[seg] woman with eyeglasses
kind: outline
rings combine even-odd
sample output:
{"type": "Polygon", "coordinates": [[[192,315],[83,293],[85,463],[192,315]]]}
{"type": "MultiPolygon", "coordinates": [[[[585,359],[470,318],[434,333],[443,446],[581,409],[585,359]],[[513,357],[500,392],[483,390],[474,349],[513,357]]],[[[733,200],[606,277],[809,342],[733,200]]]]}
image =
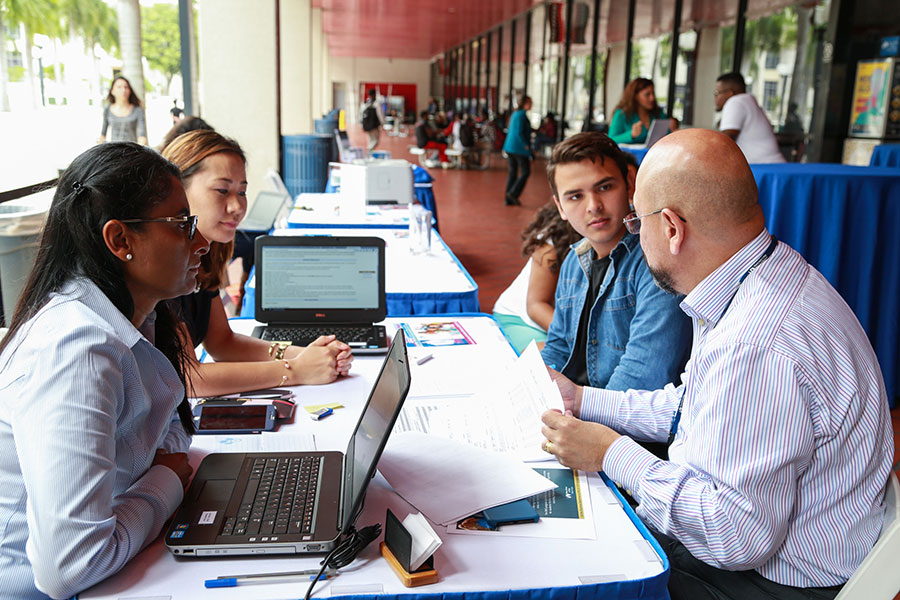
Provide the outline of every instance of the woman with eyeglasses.
{"type": "Polygon", "coordinates": [[[201,259],[209,245],[195,230],[178,169],[155,152],[132,142],[97,145],[75,159],[59,180],[32,269],[0,350],[0,596],[21,599],[70,597],[118,571],[153,538],[180,503],[191,472],[186,453],[193,427],[185,394],[184,351],[176,319],[166,301],[195,289],[201,259]]]}
{"type": "Polygon", "coordinates": [[[328,383],[349,372],[352,360],[349,346],[331,336],[322,336],[307,347],[285,346],[234,333],[231,329],[219,293],[225,279],[225,270],[232,257],[236,229],[247,210],[245,156],[237,142],[214,131],[198,130],[176,137],[163,151],[163,156],[181,168],[191,211],[199,216],[198,229],[210,243],[210,252],[203,257],[199,277],[199,290],[180,298],[185,337],[195,347],[202,343],[216,363],[197,363],[194,353],[188,353],[195,370],[191,380],[191,396],[204,397],[288,385],[328,383]]]}

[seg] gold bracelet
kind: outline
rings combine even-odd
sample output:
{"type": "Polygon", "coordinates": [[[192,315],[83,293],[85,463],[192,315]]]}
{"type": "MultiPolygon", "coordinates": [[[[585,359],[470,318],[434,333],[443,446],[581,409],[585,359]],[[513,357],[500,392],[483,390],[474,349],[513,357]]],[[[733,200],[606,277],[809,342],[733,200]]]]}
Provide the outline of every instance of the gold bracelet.
{"type": "MultiPolygon", "coordinates": [[[[288,379],[288,375],[283,375],[281,381],[279,385],[282,386],[286,383],[288,379]]],[[[290,370],[291,368],[290,363],[286,360],[283,361],[283,362],[285,369],[290,370]]]]}
{"type": "Polygon", "coordinates": [[[288,347],[292,345],[292,341],[275,341],[270,344],[268,351],[268,356],[275,360],[283,360],[285,351],[288,347]]]}

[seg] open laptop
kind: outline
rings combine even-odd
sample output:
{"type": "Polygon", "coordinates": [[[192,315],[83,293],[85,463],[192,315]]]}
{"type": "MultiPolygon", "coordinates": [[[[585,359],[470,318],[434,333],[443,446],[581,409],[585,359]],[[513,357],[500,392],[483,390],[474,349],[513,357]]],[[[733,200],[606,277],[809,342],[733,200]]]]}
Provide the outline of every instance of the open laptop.
{"type": "Polygon", "coordinates": [[[272,229],[279,215],[291,201],[290,196],[279,191],[270,191],[264,190],[259,192],[254,203],[245,217],[241,222],[237,229],[241,231],[268,231],[272,229]]]}
{"type": "Polygon", "coordinates": [[[619,146],[625,148],[638,149],[649,148],[668,133],[669,129],[669,121],[668,117],[663,119],[656,119],[652,120],[649,128],[645,142],[640,144],[619,144],[619,146]]]}
{"type": "Polygon", "coordinates": [[[339,158],[342,163],[350,163],[355,159],[361,159],[365,158],[365,150],[360,147],[353,147],[345,130],[334,129],[339,153],[339,158]]]}
{"type": "Polygon", "coordinates": [[[388,342],[384,326],[374,325],[387,315],[385,288],[385,242],[382,238],[370,237],[299,236],[294,237],[260,236],[255,239],[255,319],[267,325],[255,327],[253,336],[266,340],[291,342],[296,345],[307,345],[321,335],[333,334],[352,347],[355,354],[376,354],[388,352],[388,342]]]}
{"type": "Polygon", "coordinates": [[[334,451],[283,453],[213,453],[204,458],[164,538],[168,549],[178,556],[208,556],[310,553],[330,551],[341,535],[346,534],[360,513],[367,488],[410,387],[410,375],[403,329],[397,332],[344,454],[334,451]]]}

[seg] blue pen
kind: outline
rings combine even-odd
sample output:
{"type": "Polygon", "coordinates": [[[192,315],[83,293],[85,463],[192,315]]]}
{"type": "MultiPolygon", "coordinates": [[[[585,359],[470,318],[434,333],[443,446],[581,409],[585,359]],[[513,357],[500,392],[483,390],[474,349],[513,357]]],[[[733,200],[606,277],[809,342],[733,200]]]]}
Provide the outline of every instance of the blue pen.
{"type": "MultiPolygon", "coordinates": [[[[245,575],[227,576],[222,576],[216,579],[205,580],[205,588],[213,588],[234,587],[242,585],[287,582],[302,580],[313,580],[320,569],[312,569],[303,571],[245,575]]],[[[318,579],[321,581],[337,575],[337,570],[329,569],[324,572],[318,579]]]]}

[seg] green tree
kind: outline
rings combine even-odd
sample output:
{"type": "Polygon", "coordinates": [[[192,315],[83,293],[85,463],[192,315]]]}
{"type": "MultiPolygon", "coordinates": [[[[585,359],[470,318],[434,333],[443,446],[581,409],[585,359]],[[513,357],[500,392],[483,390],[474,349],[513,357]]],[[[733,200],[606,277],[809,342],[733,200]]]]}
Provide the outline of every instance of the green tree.
{"type": "MultiPolygon", "coordinates": [[[[36,106],[38,99],[33,66],[32,45],[34,33],[42,33],[52,37],[59,37],[59,20],[56,2],[52,0],[0,0],[0,24],[12,30],[16,29],[20,26],[24,26],[25,31],[24,50],[24,64],[26,75],[31,92],[33,102],[36,106]]],[[[8,77],[4,71],[3,76],[4,83],[0,101],[0,109],[9,110],[5,84],[8,77]]],[[[5,72],[5,37],[0,26],[0,59],[3,63],[5,72]]]]}
{"type": "Polygon", "coordinates": [[[166,4],[157,4],[150,6],[142,7],[142,23],[143,53],[151,67],[163,73],[166,78],[165,95],[169,95],[169,89],[173,76],[180,73],[181,67],[180,35],[177,6],[166,4]]]}

